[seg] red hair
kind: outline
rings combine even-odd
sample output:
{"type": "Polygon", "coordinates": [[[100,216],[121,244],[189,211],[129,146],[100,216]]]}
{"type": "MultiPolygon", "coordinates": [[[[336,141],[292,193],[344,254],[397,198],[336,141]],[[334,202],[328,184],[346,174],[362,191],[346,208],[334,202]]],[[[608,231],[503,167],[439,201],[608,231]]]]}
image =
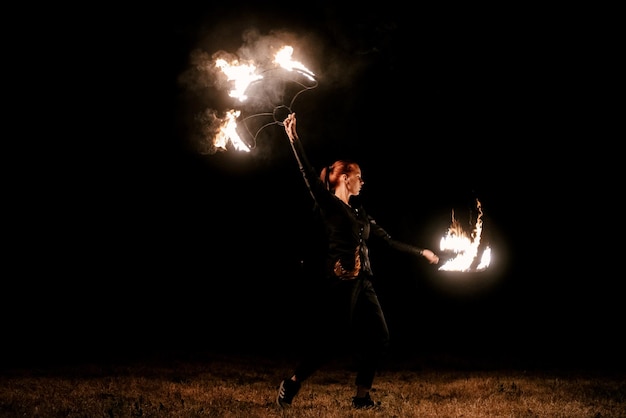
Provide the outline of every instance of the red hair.
{"type": "Polygon", "coordinates": [[[331,191],[335,189],[338,183],[340,176],[344,174],[349,175],[354,171],[358,169],[359,165],[353,161],[349,160],[336,160],[332,165],[322,168],[320,174],[320,178],[325,184],[327,189],[331,191]]]}

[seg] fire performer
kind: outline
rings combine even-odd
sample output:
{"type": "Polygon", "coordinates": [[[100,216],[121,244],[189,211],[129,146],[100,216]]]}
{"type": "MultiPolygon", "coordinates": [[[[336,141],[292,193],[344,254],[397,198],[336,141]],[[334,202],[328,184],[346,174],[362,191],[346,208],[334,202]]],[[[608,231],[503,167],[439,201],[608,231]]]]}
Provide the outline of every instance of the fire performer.
{"type": "Polygon", "coordinates": [[[297,133],[295,113],[291,113],[284,121],[284,127],[308,189],[314,199],[317,213],[323,223],[327,244],[324,279],[319,281],[325,286],[319,300],[314,303],[323,310],[317,331],[308,330],[307,338],[311,336],[311,345],[291,376],[280,383],[277,399],[278,405],[283,408],[291,406],[292,401],[301,388],[301,384],[333,356],[343,336],[349,335],[354,345],[352,352],[356,361],[356,394],[352,399],[352,406],[357,409],[372,408],[380,404],[373,401],[370,392],[376,372],[389,346],[389,331],[374,285],[367,244],[369,237],[379,239],[394,249],[424,257],[430,264],[438,264],[439,258],[433,251],[416,247],[395,240],[369,216],[353,196],[358,196],[364,183],[360,166],[352,161],[339,160],[321,170],[319,175],[309,163],[297,133]]]}

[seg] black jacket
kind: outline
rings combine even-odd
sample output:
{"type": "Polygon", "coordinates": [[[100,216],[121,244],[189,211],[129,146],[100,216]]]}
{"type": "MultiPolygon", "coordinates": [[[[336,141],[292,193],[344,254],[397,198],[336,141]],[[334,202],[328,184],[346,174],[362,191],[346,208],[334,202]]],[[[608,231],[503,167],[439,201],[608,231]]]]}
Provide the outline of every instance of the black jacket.
{"type": "Polygon", "coordinates": [[[308,161],[300,140],[292,142],[292,148],[307,186],[314,200],[324,227],[327,243],[326,274],[344,279],[351,279],[356,277],[360,274],[372,275],[367,243],[371,236],[380,240],[390,247],[400,251],[415,254],[421,254],[422,249],[395,240],[368,215],[361,204],[347,205],[328,189],[315,170],[308,161]]]}

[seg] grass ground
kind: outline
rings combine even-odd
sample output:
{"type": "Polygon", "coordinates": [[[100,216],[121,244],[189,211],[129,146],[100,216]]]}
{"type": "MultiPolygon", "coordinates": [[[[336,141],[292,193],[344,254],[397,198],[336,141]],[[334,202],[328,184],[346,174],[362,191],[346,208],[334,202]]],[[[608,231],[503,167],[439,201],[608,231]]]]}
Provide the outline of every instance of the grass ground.
{"type": "Polygon", "coordinates": [[[280,359],[259,355],[252,356],[217,353],[207,353],[196,356],[155,356],[149,359],[23,367],[5,368],[0,378],[0,416],[7,417],[260,417],[466,417],[626,417],[626,373],[618,370],[558,369],[542,368],[530,369],[467,362],[452,358],[395,359],[380,370],[371,396],[382,404],[379,409],[368,411],[354,411],[350,406],[354,376],[349,361],[339,360],[326,366],[305,383],[289,411],[280,411],[275,402],[276,390],[281,379],[289,373],[294,364],[292,359],[280,359]]]}

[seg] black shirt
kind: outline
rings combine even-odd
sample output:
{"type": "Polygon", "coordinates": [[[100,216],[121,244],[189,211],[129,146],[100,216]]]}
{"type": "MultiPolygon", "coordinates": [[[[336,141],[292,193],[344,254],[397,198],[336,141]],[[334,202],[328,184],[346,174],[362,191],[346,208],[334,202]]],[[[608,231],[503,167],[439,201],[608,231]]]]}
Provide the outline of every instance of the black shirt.
{"type": "Polygon", "coordinates": [[[370,237],[381,240],[389,246],[397,250],[414,254],[420,254],[422,249],[395,240],[368,215],[361,204],[351,205],[346,204],[327,188],[309,162],[302,146],[301,141],[298,140],[291,144],[306,184],[316,204],[325,232],[327,242],[326,273],[344,279],[351,279],[356,277],[360,274],[372,275],[372,271],[367,244],[370,237]]]}

